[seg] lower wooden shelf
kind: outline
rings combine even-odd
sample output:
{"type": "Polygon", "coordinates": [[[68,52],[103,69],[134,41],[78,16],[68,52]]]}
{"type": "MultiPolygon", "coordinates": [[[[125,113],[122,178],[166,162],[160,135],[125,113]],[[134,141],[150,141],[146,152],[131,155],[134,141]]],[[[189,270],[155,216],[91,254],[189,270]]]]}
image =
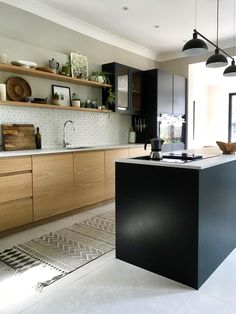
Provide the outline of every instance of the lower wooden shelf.
{"type": "Polygon", "coordinates": [[[7,106],[24,107],[37,108],[50,109],[69,110],[81,111],[88,112],[92,112],[109,113],[113,112],[113,111],[105,109],[101,109],[85,108],[81,108],[69,106],[61,106],[49,104],[31,103],[24,102],[10,101],[0,101],[0,106],[7,106]]]}

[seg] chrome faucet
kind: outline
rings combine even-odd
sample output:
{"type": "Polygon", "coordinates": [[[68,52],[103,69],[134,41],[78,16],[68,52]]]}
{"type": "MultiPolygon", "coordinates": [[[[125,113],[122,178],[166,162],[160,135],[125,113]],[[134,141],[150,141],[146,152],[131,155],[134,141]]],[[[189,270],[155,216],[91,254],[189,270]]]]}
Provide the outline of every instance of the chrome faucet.
{"type": "Polygon", "coordinates": [[[67,141],[66,136],[66,125],[69,123],[71,123],[73,127],[74,132],[75,130],[75,128],[72,120],[68,120],[64,123],[63,132],[63,147],[67,147],[66,146],[71,144],[71,143],[67,141]]]}

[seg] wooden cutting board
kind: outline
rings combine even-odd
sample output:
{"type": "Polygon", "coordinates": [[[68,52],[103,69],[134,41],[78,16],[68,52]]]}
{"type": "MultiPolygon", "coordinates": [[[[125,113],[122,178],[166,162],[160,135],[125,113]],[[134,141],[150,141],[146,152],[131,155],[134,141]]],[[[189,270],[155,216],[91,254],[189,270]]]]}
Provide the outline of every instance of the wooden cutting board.
{"type": "Polygon", "coordinates": [[[21,150],[36,149],[35,134],[35,132],[34,125],[30,124],[3,124],[1,125],[2,135],[2,140],[3,150],[8,151],[21,150]]]}

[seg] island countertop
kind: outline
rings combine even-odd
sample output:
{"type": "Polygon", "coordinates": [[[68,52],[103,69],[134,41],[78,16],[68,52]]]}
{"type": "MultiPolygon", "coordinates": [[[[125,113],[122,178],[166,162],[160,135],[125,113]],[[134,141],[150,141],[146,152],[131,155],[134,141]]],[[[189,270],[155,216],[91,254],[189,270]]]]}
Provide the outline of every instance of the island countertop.
{"type": "Polygon", "coordinates": [[[222,153],[217,147],[206,147],[208,148],[194,149],[188,150],[178,151],[178,153],[186,152],[187,153],[193,153],[197,155],[202,155],[204,158],[184,163],[167,162],[162,160],[161,161],[151,160],[144,160],[132,158],[122,158],[117,160],[116,162],[136,164],[154,166],[167,167],[171,167],[189,169],[194,169],[199,170],[212,167],[218,165],[222,164],[236,160],[236,155],[234,154],[227,155],[222,153]]]}

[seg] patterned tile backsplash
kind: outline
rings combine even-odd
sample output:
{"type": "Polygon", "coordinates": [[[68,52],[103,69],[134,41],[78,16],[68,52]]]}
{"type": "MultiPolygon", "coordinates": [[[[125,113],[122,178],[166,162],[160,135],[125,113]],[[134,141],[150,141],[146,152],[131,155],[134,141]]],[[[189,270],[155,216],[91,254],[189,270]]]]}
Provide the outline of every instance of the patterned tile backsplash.
{"type": "Polygon", "coordinates": [[[74,124],[75,131],[70,123],[66,127],[66,131],[67,139],[74,145],[99,145],[120,144],[124,144],[128,143],[128,138],[129,128],[131,124],[131,116],[114,113],[99,113],[76,111],[50,109],[34,108],[25,108],[1,106],[0,109],[0,124],[7,123],[25,123],[34,124],[35,127],[39,127],[42,138],[42,148],[56,148],[62,146],[63,138],[63,126],[66,120],[72,120],[74,124]]]}

